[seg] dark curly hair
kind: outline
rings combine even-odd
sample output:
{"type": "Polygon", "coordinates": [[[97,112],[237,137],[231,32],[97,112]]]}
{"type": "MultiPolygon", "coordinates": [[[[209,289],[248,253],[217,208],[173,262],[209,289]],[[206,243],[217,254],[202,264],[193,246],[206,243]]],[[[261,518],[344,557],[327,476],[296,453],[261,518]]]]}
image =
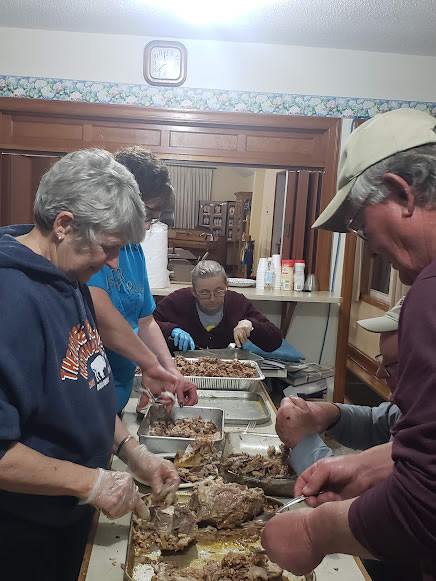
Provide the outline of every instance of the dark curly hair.
{"type": "Polygon", "coordinates": [[[142,198],[145,204],[150,200],[159,197],[161,201],[160,208],[165,209],[169,206],[172,197],[173,191],[170,181],[168,169],[161,159],[151,152],[140,146],[132,146],[121,149],[114,154],[116,161],[125,166],[133,175],[137,181],[142,198]]]}

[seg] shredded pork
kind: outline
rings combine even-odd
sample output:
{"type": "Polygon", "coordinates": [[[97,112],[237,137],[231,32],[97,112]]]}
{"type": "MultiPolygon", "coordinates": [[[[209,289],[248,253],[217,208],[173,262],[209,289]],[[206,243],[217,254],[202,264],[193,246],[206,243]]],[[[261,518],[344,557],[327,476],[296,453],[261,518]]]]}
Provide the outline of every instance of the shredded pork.
{"type": "Polygon", "coordinates": [[[181,356],[176,356],[175,361],[177,367],[183,376],[212,377],[243,378],[253,378],[257,376],[257,371],[252,365],[246,362],[236,360],[232,361],[224,361],[218,358],[208,357],[201,358],[197,361],[190,360],[181,356]]]}

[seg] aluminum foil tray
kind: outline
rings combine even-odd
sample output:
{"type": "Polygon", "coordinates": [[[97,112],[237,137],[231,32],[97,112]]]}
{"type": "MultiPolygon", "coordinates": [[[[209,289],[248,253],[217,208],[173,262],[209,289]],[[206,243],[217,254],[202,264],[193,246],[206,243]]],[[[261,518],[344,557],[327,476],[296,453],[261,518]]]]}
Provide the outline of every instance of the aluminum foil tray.
{"type": "MultiPolygon", "coordinates": [[[[170,553],[162,554],[158,546],[152,545],[144,552],[135,551],[133,536],[134,525],[132,519],[131,522],[124,571],[124,581],[150,581],[153,575],[152,567],[146,563],[163,561],[173,564],[178,570],[187,567],[192,567],[202,570],[206,562],[210,560],[220,560],[229,551],[243,551],[251,548],[261,549],[260,540],[254,537],[243,528],[237,528],[230,531],[219,531],[214,535],[207,529],[199,529],[196,543],[179,553],[170,553]]],[[[284,572],[285,578],[289,581],[315,581],[316,577],[313,572],[306,576],[297,576],[284,572]]],[[[189,501],[190,493],[186,492],[177,492],[177,501],[183,503],[189,501]]],[[[282,502],[277,499],[268,499],[271,506],[277,507],[282,502]]]]}
{"type": "MultiPolygon", "coordinates": [[[[256,383],[265,379],[265,377],[256,361],[247,360],[243,363],[254,367],[256,371],[256,376],[251,378],[212,377],[194,376],[184,376],[189,380],[196,384],[198,389],[236,390],[249,391],[256,383]]],[[[202,358],[185,358],[191,361],[200,361],[202,358]]],[[[222,359],[223,362],[233,362],[233,359],[222,359]]]]}
{"type": "MultiPolygon", "coordinates": [[[[279,452],[281,442],[278,436],[269,434],[263,434],[246,432],[227,432],[225,439],[223,453],[223,461],[231,454],[246,453],[253,456],[259,454],[266,457],[269,446],[274,446],[279,452]]],[[[296,475],[289,478],[264,478],[260,479],[252,476],[235,474],[223,470],[223,478],[229,482],[235,482],[252,487],[259,487],[263,489],[265,493],[272,496],[287,497],[292,497],[294,485],[297,477],[296,475]]]]}
{"type": "Polygon", "coordinates": [[[199,400],[199,405],[203,407],[216,407],[224,410],[224,419],[225,425],[244,426],[251,421],[255,421],[257,426],[267,423],[270,419],[270,413],[264,396],[260,390],[244,391],[236,390],[213,390],[209,389],[203,390],[199,389],[197,393],[199,400]]]}
{"type": "MultiPolygon", "coordinates": [[[[194,442],[195,438],[182,438],[163,436],[154,436],[149,434],[151,425],[150,424],[149,410],[147,410],[138,430],[138,434],[140,443],[144,443],[151,452],[156,453],[165,453],[174,454],[179,450],[185,450],[189,443],[194,442]]],[[[181,408],[175,406],[172,410],[171,414],[174,420],[185,418],[192,419],[200,417],[204,420],[213,422],[217,428],[217,432],[214,438],[216,448],[222,446],[224,435],[224,413],[222,409],[216,408],[196,407],[198,406],[190,407],[186,406],[181,408]]]]}

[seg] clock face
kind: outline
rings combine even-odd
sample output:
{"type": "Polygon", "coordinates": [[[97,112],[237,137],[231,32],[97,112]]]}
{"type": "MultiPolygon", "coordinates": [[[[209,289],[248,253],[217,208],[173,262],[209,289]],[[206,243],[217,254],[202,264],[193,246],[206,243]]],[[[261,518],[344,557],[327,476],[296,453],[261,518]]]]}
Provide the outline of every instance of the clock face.
{"type": "Polygon", "coordinates": [[[158,79],[176,80],[180,77],[181,69],[181,52],[179,48],[175,47],[153,47],[151,51],[150,73],[153,78],[158,79]]]}
{"type": "Polygon", "coordinates": [[[187,54],[185,46],[179,42],[171,41],[152,41],[146,45],[144,52],[144,78],[149,84],[156,85],[179,86],[185,81],[186,77],[187,54]]]}

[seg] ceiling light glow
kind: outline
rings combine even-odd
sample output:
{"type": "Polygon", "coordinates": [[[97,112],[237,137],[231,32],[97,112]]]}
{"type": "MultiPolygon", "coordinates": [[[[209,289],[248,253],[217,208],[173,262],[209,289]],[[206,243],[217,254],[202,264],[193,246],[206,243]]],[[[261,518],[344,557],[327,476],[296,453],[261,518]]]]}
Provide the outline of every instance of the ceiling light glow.
{"type": "Polygon", "coordinates": [[[146,4],[156,5],[192,24],[203,25],[226,24],[232,24],[240,19],[245,15],[258,9],[277,4],[277,0],[219,0],[219,2],[208,0],[146,0],[146,4]]]}

